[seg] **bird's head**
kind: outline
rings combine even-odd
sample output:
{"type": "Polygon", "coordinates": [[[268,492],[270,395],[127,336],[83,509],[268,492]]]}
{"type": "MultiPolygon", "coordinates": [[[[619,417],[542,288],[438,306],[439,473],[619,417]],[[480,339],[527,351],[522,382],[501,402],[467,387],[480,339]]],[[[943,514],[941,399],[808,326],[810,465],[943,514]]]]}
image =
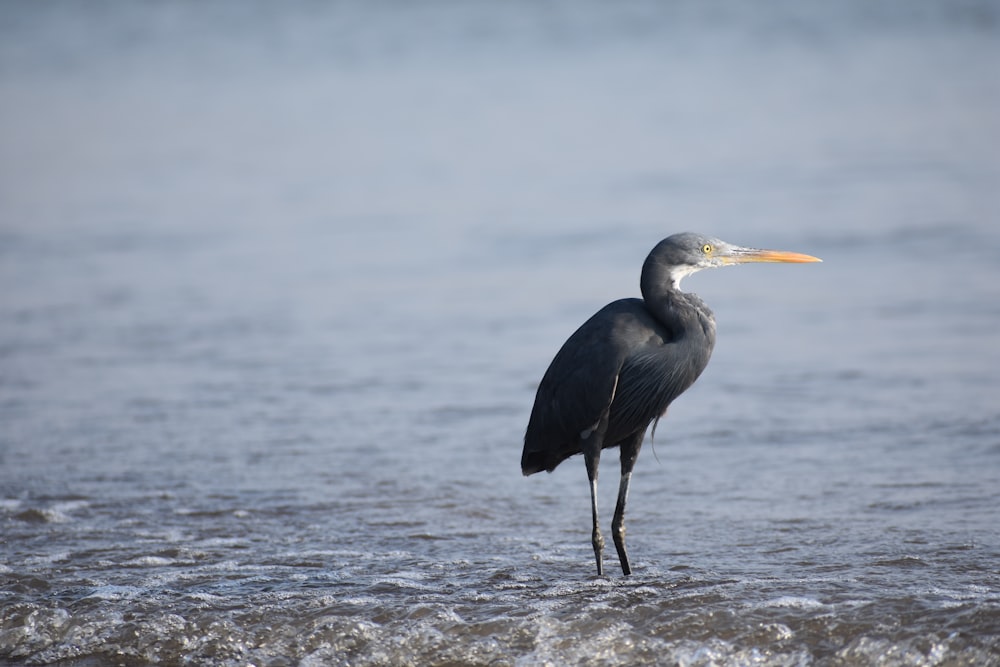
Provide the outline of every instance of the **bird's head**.
{"type": "Polygon", "coordinates": [[[687,232],[672,235],[659,242],[649,254],[643,268],[643,282],[647,280],[647,272],[651,273],[650,278],[658,281],[666,281],[675,288],[679,288],[681,279],[690,274],[703,269],[754,262],[804,263],[823,261],[818,258],[800,253],[774,250],[766,250],[733,245],[719,239],[695,233],[687,232]]]}

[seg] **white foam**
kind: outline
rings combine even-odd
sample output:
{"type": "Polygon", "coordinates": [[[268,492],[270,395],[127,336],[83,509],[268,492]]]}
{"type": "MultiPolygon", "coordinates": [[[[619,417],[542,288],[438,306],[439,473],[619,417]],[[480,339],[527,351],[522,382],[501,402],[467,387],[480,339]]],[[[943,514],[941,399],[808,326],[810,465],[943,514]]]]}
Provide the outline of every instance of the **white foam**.
{"type": "Polygon", "coordinates": [[[0,498],[0,510],[7,511],[14,511],[23,505],[23,501],[19,499],[9,498],[0,498]]]}
{"type": "Polygon", "coordinates": [[[174,564],[176,561],[171,558],[156,556],[142,556],[122,562],[121,565],[125,566],[152,567],[165,566],[174,564]]]}
{"type": "Polygon", "coordinates": [[[801,609],[809,610],[822,608],[827,605],[813,598],[798,596],[781,596],[755,605],[759,607],[786,608],[801,609]]]}
{"type": "Polygon", "coordinates": [[[90,506],[90,502],[83,500],[74,500],[70,501],[66,501],[55,503],[50,508],[61,513],[71,512],[86,508],[90,506]]]}

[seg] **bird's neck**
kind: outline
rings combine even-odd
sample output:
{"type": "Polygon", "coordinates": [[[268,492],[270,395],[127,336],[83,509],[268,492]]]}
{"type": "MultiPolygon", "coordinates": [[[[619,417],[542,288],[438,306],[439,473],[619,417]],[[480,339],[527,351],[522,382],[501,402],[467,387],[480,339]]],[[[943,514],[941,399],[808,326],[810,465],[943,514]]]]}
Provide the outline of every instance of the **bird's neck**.
{"type": "Polygon", "coordinates": [[[681,293],[680,285],[683,278],[696,272],[702,268],[691,264],[667,264],[660,262],[651,254],[644,263],[640,279],[640,286],[644,299],[654,299],[662,293],[672,291],[681,293]]]}
{"type": "Polygon", "coordinates": [[[714,341],[714,316],[706,304],[695,294],[682,291],[679,287],[680,279],[694,271],[681,272],[675,271],[664,274],[659,280],[651,281],[643,280],[641,286],[644,303],[650,312],[664,325],[676,333],[687,332],[706,335],[714,341]]]}

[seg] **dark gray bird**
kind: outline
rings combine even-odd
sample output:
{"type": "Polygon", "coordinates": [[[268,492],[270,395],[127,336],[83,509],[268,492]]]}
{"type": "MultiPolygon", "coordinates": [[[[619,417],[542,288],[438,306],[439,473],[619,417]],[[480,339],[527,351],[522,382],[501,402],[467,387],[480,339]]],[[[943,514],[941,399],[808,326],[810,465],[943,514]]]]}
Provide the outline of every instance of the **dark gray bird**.
{"type": "Polygon", "coordinates": [[[661,241],[654,247],[643,264],[640,282],[642,298],[621,299],[608,304],[589,319],[564,343],[541,380],[526,431],[521,466],[525,476],[544,470],[550,472],[568,457],[583,452],[590,485],[593,522],[592,541],[599,575],[603,574],[602,554],[604,543],[598,524],[597,491],[598,467],[602,449],[620,447],[621,478],[611,531],[624,575],[630,575],[631,569],[625,546],[624,514],[631,474],[648,426],[663,416],[670,403],[694,383],[707,365],[715,342],[716,328],[713,313],[698,296],[680,291],[680,279],[702,269],[752,262],[819,262],[819,258],[797,253],[741,247],[698,234],[680,232],[661,241]]]}

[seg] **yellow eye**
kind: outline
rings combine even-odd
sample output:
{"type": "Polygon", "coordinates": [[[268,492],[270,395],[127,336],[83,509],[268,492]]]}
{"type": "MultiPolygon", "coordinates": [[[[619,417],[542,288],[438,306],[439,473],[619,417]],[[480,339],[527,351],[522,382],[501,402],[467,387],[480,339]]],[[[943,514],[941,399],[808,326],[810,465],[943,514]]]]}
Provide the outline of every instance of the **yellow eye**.
{"type": "Polygon", "coordinates": [[[710,244],[704,244],[702,248],[704,254],[711,254],[713,251],[713,246],[710,244]]]}

